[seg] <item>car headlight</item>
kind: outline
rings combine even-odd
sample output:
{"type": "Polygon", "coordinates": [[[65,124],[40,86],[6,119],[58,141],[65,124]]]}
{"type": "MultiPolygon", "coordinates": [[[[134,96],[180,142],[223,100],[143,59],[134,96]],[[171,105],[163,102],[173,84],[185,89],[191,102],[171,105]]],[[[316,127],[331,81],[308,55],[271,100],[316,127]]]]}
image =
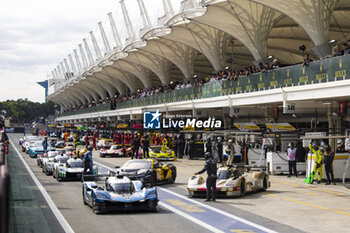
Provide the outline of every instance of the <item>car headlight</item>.
{"type": "Polygon", "coordinates": [[[95,193],[97,199],[109,199],[105,194],[101,193],[95,193]]]}
{"type": "Polygon", "coordinates": [[[237,182],[236,180],[229,180],[226,182],[226,186],[235,186],[237,182]]]}

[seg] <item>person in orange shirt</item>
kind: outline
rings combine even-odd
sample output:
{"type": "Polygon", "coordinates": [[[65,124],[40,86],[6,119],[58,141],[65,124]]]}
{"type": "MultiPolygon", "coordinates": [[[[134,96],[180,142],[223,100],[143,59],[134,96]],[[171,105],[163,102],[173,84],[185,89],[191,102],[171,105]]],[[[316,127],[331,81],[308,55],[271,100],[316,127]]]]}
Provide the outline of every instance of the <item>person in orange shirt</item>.
{"type": "Polygon", "coordinates": [[[66,142],[68,141],[69,134],[67,130],[64,134],[65,143],[66,142]]]}

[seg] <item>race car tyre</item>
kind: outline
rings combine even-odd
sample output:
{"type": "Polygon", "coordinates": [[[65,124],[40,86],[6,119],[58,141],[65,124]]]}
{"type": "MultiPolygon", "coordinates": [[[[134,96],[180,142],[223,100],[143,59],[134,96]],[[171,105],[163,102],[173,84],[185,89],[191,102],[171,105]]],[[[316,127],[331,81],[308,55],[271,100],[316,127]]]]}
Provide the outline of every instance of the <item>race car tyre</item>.
{"type": "Polygon", "coordinates": [[[86,199],[85,198],[84,189],[84,185],[82,186],[82,190],[83,204],[86,205],[87,205],[86,199]]]}
{"type": "Polygon", "coordinates": [[[266,191],[268,187],[268,183],[267,178],[268,177],[264,176],[263,181],[263,186],[262,191],[266,191]]]}
{"type": "Polygon", "coordinates": [[[42,167],[42,172],[45,173],[46,173],[44,169],[45,168],[44,163],[42,167]]]}
{"type": "Polygon", "coordinates": [[[38,159],[37,161],[37,165],[40,166],[39,161],[38,159]]]}
{"type": "Polygon", "coordinates": [[[55,176],[57,181],[60,181],[58,182],[62,181],[62,177],[61,179],[58,174],[58,170],[56,170],[56,175],[55,176]]]}
{"type": "Polygon", "coordinates": [[[101,206],[96,202],[94,197],[92,197],[92,209],[95,214],[101,214],[104,212],[101,210],[101,206]]]}
{"type": "Polygon", "coordinates": [[[105,156],[101,154],[100,153],[100,157],[103,158],[105,156]]]}
{"type": "Polygon", "coordinates": [[[243,178],[241,179],[240,188],[240,196],[244,196],[246,192],[246,186],[245,179],[243,178]]]}
{"type": "Polygon", "coordinates": [[[155,200],[148,200],[148,203],[147,203],[149,211],[153,212],[157,212],[157,201],[155,200]]]}
{"type": "Polygon", "coordinates": [[[53,178],[56,178],[56,170],[53,170],[53,174],[52,172],[53,178]]]}
{"type": "Polygon", "coordinates": [[[156,186],[157,184],[157,177],[155,172],[154,171],[151,175],[151,184],[152,186],[156,186]]]}
{"type": "Polygon", "coordinates": [[[171,171],[172,171],[171,181],[169,182],[174,183],[175,183],[176,177],[176,170],[172,169],[171,171]]]}
{"type": "Polygon", "coordinates": [[[22,152],[25,152],[25,148],[22,147],[22,152]]]}

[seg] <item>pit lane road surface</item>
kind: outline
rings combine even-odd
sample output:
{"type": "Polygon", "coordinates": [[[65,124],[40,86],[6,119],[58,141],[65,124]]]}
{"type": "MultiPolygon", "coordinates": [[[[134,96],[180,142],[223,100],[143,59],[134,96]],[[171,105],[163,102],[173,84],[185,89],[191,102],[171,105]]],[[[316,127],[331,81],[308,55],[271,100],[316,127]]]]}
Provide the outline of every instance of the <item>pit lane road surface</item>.
{"type": "MultiPolygon", "coordinates": [[[[183,186],[190,175],[178,173],[178,180],[175,184],[158,187],[158,191],[160,202],[158,213],[152,213],[141,211],[118,212],[102,215],[95,215],[88,206],[83,206],[81,182],[58,182],[50,176],[46,176],[36,164],[36,160],[31,158],[23,153],[19,153],[24,159],[52,199],[54,203],[75,232],[181,232],[301,232],[296,229],[247,212],[237,211],[237,208],[231,207],[227,208],[226,203],[214,203],[204,204],[202,199],[186,198],[184,189],[176,186],[183,186]],[[236,212],[245,217],[243,219],[234,213],[236,212]]],[[[123,164],[127,159],[111,158],[107,160],[97,158],[97,153],[94,153],[95,164],[99,165],[99,172],[103,173],[117,165],[123,164]]],[[[198,169],[198,161],[192,165],[192,161],[186,161],[187,165],[190,169],[186,173],[192,173],[198,169]]],[[[19,149],[18,143],[19,135],[11,135],[11,140],[19,149]]]]}

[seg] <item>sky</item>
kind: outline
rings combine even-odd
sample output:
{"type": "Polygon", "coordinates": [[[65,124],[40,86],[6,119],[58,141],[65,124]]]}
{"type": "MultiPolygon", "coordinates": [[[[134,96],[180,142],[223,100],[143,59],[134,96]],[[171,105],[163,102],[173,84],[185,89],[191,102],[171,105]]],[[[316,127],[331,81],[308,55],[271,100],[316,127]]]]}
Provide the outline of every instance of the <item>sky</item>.
{"type": "MultiPolygon", "coordinates": [[[[112,33],[108,28],[107,12],[113,12],[118,29],[122,36],[122,40],[127,31],[121,24],[122,18],[121,14],[117,14],[120,10],[119,0],[101,0],[97,1],[87,0],[62,0],[58,1],[46,0],[12,0],[10,1],[2,1],[0,11],[0,101],[11,99],[27,98],[32,101],[39,102],[45,102],[44,89],[35,82],[46,80],[48,74],[70,53],[77,48],[82,39],[89,36],[88,32],[93,30],[99,41],[100,47],[103,48],[98,30],[97,22],[101,21],[105,26],[106,33],[111,42],[112,33]]],[[[125,0],[126,6],[131,16],[135,29],[140,28],[141,23],[140,14],[138,14],[136,0],[125,0]]],[[[155,22],[156,16],[160,14],[161,0],[145,0],[146,5],[150,12],[151,21],[155,22]]],[[[90,46],[91,51],[93,51],[91,44],[90,46]]],[[[175,2],[180,2],[180,0],[175,0],[175,2]]]]}

